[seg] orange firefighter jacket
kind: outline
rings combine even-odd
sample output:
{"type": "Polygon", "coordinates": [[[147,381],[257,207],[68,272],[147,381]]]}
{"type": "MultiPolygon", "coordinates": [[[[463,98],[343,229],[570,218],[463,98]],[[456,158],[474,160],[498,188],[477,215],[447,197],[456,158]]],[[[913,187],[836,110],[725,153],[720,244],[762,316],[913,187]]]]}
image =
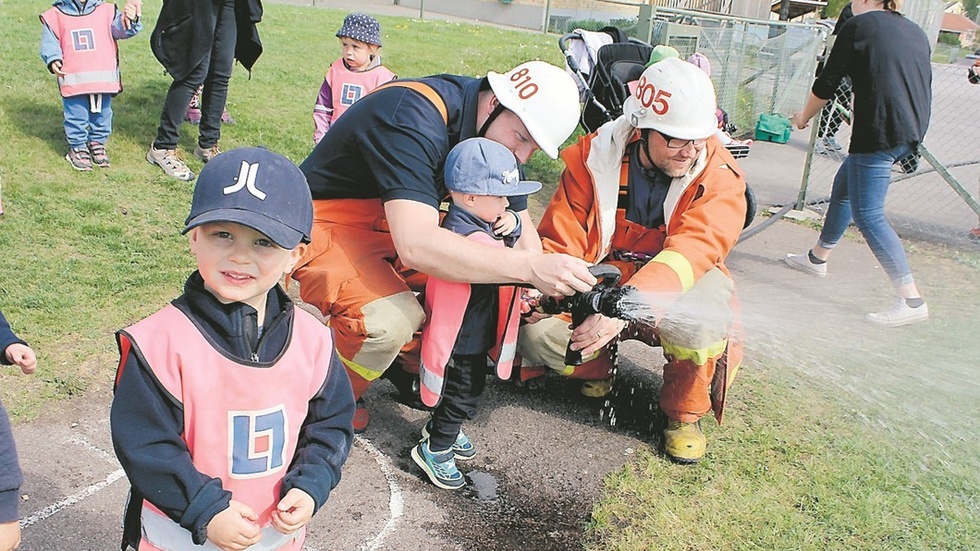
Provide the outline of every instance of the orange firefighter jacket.
{"type": "Polygon", "coordinates": [[[626,117],[620,117],[565,149],[562,154],[566,169],[538,228],[545,251],[565,253],[595,263],[607,260],[613,252],[641,253],[653,257],[646,263],[616,263],[623,271],[624,279],[643,292],[683,293],[705,273],[716,267],[729,274],[723,262],[740,235],[745,218],[746,205],[744,176],[729,152],[714,138],[710,139],[687,175],[673,179],[665,203],[665,225],[658,228],[646,228],[625,219],[628,166],[627,146],[638,139],[638,134],[626,117]]]}

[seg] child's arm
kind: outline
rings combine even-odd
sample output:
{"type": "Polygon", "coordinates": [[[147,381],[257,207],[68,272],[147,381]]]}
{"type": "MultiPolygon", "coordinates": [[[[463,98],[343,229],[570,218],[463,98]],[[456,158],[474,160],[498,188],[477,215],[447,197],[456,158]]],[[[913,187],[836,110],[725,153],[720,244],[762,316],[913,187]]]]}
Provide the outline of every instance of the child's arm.
{"type": "MultiPolygon", "coordinates": [[[[23,482],[23,478],[18,461],[12,433],[6,410],[0,405],[0,551],[6,551],[16,548],[20,541],[20,535],[18,507],[20,500],[20,488],[23,482]]],[[[0,322],[4,322],[0,313],[0,322]]]]}
{"type": "Polygon", "coordinates": [[[325,78],[320,89],[314,106],[313,115],[315,129],[313,138],[315,143],[318,143],[323,136],[329,129],[333,112],[332,101],[332,90],[329,81],[325,78]]]}
{"type": "Polygon", "coordinates": [[[201,473],[195,468],[186,445],[181,436],[183,429],[183,410],[156,381],[150,370],[129,347],[127,337],[119,335],[120,345],[126,351],[117,373],[115,392],[110,413],[110,428],[115,452],[129,479],[135,493],[144,496],[173,520],[189,531],[195,544],[201,545],[206,541],[208,525],[214,516],[229,507],[231,493],[224,489],[220,480],[201,473]]]}
{"type": "Polygon", "coordinates": [[[140,19],[141,11],[141,0],[127,0],[122,12],[117,11],[111,26],[111,33],[114,39],[119,40],[130,38],[134,36],[142,30],[142,23],[140,19]]]}
{"type": "Polygon", "coordinates": [[[40,55],[42,60],[50,72],[58,76],[64,76],[60,71],[63,54],[60,42],[51,29],[42,20],[42,34],[40,48],[40,55]]]}
{"type": "Polygon", "coordinates": [[[16,336],[13,332],[8,322],[2,312],[0,312],[0,364],[7,365],[18,365],[24,374],[29,374],[34,372],[36,367],[36,359],[34,351],[28,346],[26,342],[16,336]]]}
{"type": "MultiPolygon", "coordinates": [[[[330,492],[341,480],[341,468],[349,454],[353,438],[352,424],[355,405],[349,379],[342,363],[334,351],[326,381],[319,393],[309,401],[307,417],[300,432],[295,457],[282,485],[281,496],[285,499],[293,488],[301,490],[312,498],[314,505],[311,516],[326,502],[330,492]]],[[[287,501],[285,505],[294,505],[287,501]]]]}

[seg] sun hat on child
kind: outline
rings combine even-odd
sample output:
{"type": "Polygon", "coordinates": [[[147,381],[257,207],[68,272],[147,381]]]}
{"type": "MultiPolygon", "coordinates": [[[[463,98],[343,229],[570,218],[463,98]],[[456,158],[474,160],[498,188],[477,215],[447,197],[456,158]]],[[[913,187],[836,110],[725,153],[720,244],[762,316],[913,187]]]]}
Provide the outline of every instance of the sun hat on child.
{"type": "Polygon", "coordinates": [[[249,227],[263,234],[284,249],[293,249],[301,242],[309,242],[313,216],[311,193],[305,176],[295,164],[285,157],[260,147],[246,147],[222,152],[205,164],[197,180],[193,195],[190,213],[185,222],[184,233],[203,224],[219,222],[233,222],[249,227]]]}
{"type": "Polygon", "coordinates": [[[664,45],[656,45],[651,52],[650,58],[645,67],[648,67],[661,61],[668,58],[673,58],[680,57],[679,53],[675,48],[664,45]]]}
{"type": "Polygon", "coordinates": [[[522,181],[517,159],[511,151],[497,142],[484,138],[471,138],[461,142],[452,149],[447,157],[444,174],[445,185],[450,191],[474,195],[507,196],[528,195],[541,189],[542,184],[535,181],[522,181]]]}
{"type": "Polygon", "coordinates": [[[345,17],[342,27],[336,32],[336,38],[347,37],[366,43],[375,45],[381,48],[382,44],[380,34],[380,23],[373,17],[363,13],[351,13],[345,17]]]}

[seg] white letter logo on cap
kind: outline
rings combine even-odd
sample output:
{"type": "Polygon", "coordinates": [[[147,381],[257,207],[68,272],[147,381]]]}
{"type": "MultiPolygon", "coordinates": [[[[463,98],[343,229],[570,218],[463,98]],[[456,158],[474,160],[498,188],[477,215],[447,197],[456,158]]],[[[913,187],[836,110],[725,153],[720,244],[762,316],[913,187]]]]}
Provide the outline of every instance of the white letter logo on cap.
{"type": "Polygon", "coordinates": [[[223,188],[223,193],[226,195],[237,192],[244,188],[254,196],[260,200],[264,200],[267,194],[255,188],[255,180],[259,166],[258,163],[250,164],[246,161],[242,161],[241,169],[237,179],[237,183],[227,187],[223,188]]]}
{"type": "Polygon", "coordinates": [[[515,167],[515,169],[502,172],[503,179],[503,183],[507,185],[517,185],[519,182],[519,171],[515,167]]]}

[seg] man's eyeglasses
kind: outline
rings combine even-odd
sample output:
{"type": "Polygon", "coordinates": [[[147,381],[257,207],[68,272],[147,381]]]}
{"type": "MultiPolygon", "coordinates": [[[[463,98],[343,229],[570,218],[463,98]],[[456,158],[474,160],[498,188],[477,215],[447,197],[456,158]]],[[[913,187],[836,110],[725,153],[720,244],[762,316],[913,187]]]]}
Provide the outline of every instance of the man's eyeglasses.
{"type": "Polygon", "coordinates": [[[657,132],[665,141],[668,148],[677,150],[682,149],[689,144],[693,144],[695,148],[701,148],[709,138],[695,139],[685,139],[675,138],[658,131],[657,132]]]}

